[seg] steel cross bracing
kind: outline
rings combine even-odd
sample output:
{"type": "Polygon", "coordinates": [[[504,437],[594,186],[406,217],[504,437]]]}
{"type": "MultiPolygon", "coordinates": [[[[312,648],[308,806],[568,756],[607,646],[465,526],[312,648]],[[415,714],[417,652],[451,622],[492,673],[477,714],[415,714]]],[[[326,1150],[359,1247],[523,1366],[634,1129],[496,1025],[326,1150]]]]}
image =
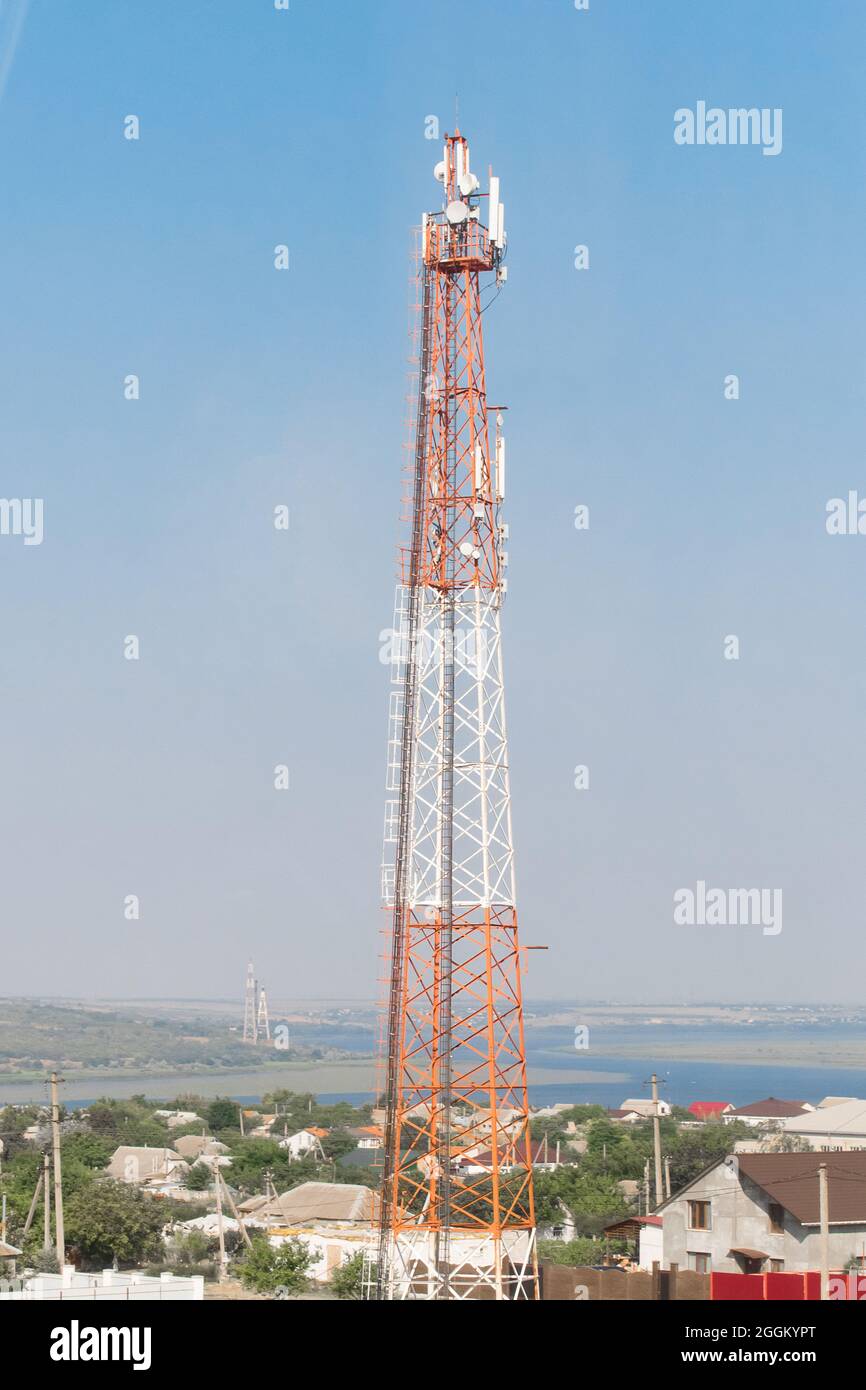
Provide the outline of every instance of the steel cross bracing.
{"type": "Polygon", "coordinates": [[[538,1291],[516,907],[500,617],[504,586],[504,447],[497,427],[495,448],[489,440],[479,276],[492,271],[502,280],[503,237],[484,227],[470,193],[468,147],[456,136],[447,138],[441,173],[449,214],[425,217],[420,368],[413,467],[412,527],[395,608],[387,786],[397,795],[386,804],[383,891],[392,913],[386,1036],[385,1159],[377,1246],[367,1265],[367,1283],[379,1298],[536,1298],[538,1291]]]}

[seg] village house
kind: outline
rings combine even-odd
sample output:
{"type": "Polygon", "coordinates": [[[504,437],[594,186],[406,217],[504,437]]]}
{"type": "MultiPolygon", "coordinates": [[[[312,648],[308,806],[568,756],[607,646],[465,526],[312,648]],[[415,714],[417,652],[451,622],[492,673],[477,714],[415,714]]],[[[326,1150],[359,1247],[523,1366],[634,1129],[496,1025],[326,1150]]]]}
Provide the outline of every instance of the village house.
{"type": "MultiPolygon", "coordinates": [[[[502,1149],[499,1154],[499,1171],[504,1173],[529,1166],[542,1171],[553,1171],[562,1159],[557,1157],[557,1145],[541,1141],[523,1139],[502,1149]]],[[[472,1155],[463,1152],[452,1165],[453,1171],[468,1175],[493,1172],[494,1151],[487,1149],[476,1152],[472,1155]]]]}
{"type": "Polygon", "coordinates": [[[246,1131],[246,1138],[271,1138],[271,1129],[278,1117],[275,1113],[260,1114],[256,1111],[246,1110],[242,1112],[245,1119],[251,1118],[259,1122],[251,1129],[246,1131]]]}
{"type": "Polygon", "coordinates": [[[654,1263],[663,1263],[663,1219],[657,1215],[640,1215],[634,1214],[605,1226],[604,1234],[607,1239],[626,1241],[632,1244],[635,1250],[636,1262],[639,1268],[651,1271],[654,1263]]]}
{"type": "Polygon", "coordinates": [[[357,1127],[350,1127],[346,1130],[347,1134],[356,1140],[356,1148],[361,1149],[377,1150],[382,1148],[384,1143],[384,1132],[378,1125],[369,1125],[357,1127]]]}
{"type": "Polygon", "coordinates": [[[858,1099],[828,1097],[814,1110],[782,1120],[779,1127],[783,1135],[794,1135],[808,1143],[813,1150],[828,1152],[841,1151],[854,1151],[866,1149],[866,1101],[858,1099]]]}
{"type": "Polygon", "coordinates": [[[670,1115],[670,1106],[668,1101],[651,1101],[651,1099],[639,1099],[639,1101],[624,1101],[620,1106],[620,1111],[638,1116],[642,1119],[652,1119],[652,1115],[670,1115]]]}
{"type": "Polygon", "coordinates": [[[813,1153],[760,1153],[739,1155],[715,1162],[679,1192],[661,1204],[657,1211],[663,1222],[663,1263],[702,1272],[758,1273],[765,1272],[797,1272],[820,1269],[819,1163],[826,1162],[829,1194],[829,1252],[831,1269],[842,1270],[851,1259],[866,1254],[866,1151],[820,1155],[813,1153]]]}
{"type": "Polygon", "coordinates": [[[176,1128],[185,1126],[201,1121],[201,1117],[195,1112],[179,1110],[158,1109],[153,1112],[155,1117],[164,1121],[168,1128],[176,1128]]]}
{"type": "Polygon", "coordinates": [[[328,1137],[329,1131],[320,1127],[310,1126],[278,1140],[279,1147],[288,1152],[292,1159],[299,1159],[309,1154],[313,1155],[318,1158],[323,1159],[322,1141],[328,1137]]]}
{"type": "Polygon", "coordinates": [[[231,1166],[232,1160],[226,1145],[209,1136],[195,1135],[186,1135],[176,1140],[175,1149],[189,1164],[201,1163],[210,1168],[231,1166]]]}
{"type": "Polygon", "coordinates": [[[144,1146],[131,1146],[121,1145],[115,1151],[105,1171],[107,1175],[117,1181],[142,1187],[153,1193],[165,1196],[178,1196],[186,1191],[185,1179],[190,1170],[189,1165],[178,1151],[173,1149],[144,1146]]]}
{"type": "Polygon", "coordinates": [[[731,1103],[722,1101],[695,1101],[688,1106],[688,1110],[697,1122],[702,1123],[715,1120],[719,1120],[733,1112],[734,1108],[731,1103]]]}
{"type": "Polygon", "coordinates": [[[770,1125],[811,1112],[816,1108],[809,1103],[800,1100],[792,1101],[769,1097],[764,1100],[726,1111],[722,1117],[724,1123],[739,1121],[755,1127],[770,1125]]]}
{"type": "Polygon", "coordinates": [[[305,1245],[314,1257],[308,1272],[315,1282],[327,1282],[334,1270],[348,1258],[366,1249],[375,1216],[376,1198],[372,1190],[362,1185],[307,1182],[281,1194],[247,1199],[239,1205],[240,1216],[266,1229],[270,1245],[278,1246],[294,1239],[305,1245]]]}

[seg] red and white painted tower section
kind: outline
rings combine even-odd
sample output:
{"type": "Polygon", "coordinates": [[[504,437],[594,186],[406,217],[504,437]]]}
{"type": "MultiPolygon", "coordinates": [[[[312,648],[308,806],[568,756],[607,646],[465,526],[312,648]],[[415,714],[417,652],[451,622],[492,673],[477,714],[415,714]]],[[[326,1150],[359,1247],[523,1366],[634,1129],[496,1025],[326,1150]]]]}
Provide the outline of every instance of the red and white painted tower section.
{"type": "Polygon", "coordinates": [[[389,744],[384,895],[392,917],[388,966],[384,1069],[385,1157],[379,1230],[370,1270],[372,1292],[380,1298],[535,1299],[538,1295],[524,1041],[500,622],[506,582],[508,528],[501,517],[505,488],[505,448],[501,412],[488,404],[481,310],[506,282],[504,210],[496,177],[483,194],[464,137],[446,136],[442,162],[434,170],[444,189],[443,210],[424,215],[419,273],[419,379],[411,474],[411,529],[397,594],[389,744]]]}

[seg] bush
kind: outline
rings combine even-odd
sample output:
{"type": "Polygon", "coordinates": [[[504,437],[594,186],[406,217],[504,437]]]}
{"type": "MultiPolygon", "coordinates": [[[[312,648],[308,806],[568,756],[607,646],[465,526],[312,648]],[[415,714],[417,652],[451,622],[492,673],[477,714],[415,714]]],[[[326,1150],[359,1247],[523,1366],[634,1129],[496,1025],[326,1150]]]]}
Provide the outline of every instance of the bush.
{"type": "Polygon", "coordinates": [[[196,1163],[191,1168],[185,1180],[185,1187],[191,1191],[203,1191],[209,1188],[213,1180],[211,1170],[206,1164],[196,1163]]]}
{"type": "Polygon", "coordinates": [[[342,1265],[334,1270],[329,1283],[331,1291],[341,1300],[361,1300],[364,1296],[363,1284],[364,1268],[364,1260],[363,1251],[346,1257],[342,1265]]]}
{"type": "Polygon", "coordinates": [[[277,1247],[271,1246],[265,1237],[253,1238],[253,1246],[237,1267],[242,1282],[246,1287],[261,1293],[275,1293],[279,1292],[298,1293],[304,1291],[308,1284],[308,1270],[313,1258],[307,1247],[297,1240],[291,1240],[277,1247]]]}
{"type": "Polygon", "coordinates": [[[628,1253],[628,1243],[621,1240],[604,1241],[578,1237],[570,1241],[542,1240],[538,1241],[538,1253],[540,1258],[550,1260],[555,1264],[571,1266],[588,1266],[601,1264],[607,1256],[628,1253]]]}

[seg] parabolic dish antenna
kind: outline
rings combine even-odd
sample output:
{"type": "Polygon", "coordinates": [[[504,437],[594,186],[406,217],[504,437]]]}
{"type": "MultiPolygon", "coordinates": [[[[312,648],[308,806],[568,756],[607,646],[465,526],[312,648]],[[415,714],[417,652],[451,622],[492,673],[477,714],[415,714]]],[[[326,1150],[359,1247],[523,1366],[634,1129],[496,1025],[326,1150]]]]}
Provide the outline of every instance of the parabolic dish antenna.
{"type": "Polygon", "coordinates": [[[456,200],[448,204],[446,211],[446,217],[449,223],[454,226],[461,224],[468,218],[469,210],[468,206],[461,201],[456,200]]]}
{"type": "Polygon", "coordinates": [[[446,166],[444,161],[440,161],[434,168],[434,176],[438,181],[443,182],[445,181],[446,166]]]}
{"type": "Polygon", "coordinates": [[[461,193],[466,198],[479,188],[479,181],[474,173],[467,171],[461,175],[458,181],[458,186],[461,193]]]}

